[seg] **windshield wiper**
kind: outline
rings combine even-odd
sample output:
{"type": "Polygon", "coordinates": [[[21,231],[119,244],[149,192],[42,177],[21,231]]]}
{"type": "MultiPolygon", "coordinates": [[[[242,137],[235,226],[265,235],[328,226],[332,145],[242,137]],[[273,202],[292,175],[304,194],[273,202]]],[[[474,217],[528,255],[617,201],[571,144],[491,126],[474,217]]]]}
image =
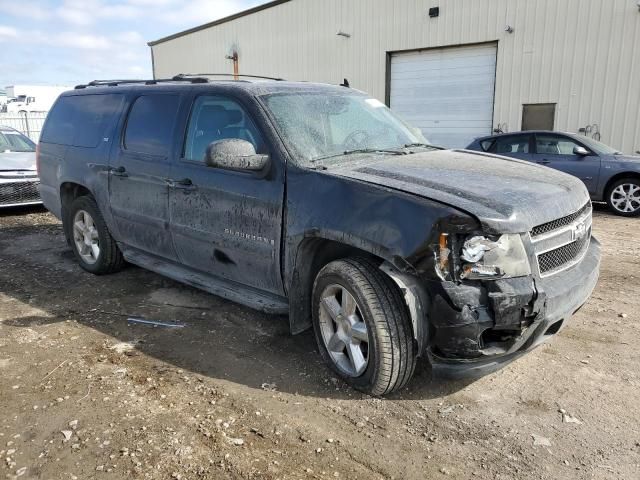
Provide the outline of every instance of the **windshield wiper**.
{"type": "Polygon", "coordinates": [[[410,143],[404,145],[404,148],[420,147],[431,148],[440,150],[444,150],[446,148],[430,144],[422,143],[410,143]]]}
{"type": "Polygon", "coordinates": [[[319,157],[309,160],[312,162],[343,156],[355,154],[368,153],[382,153],[396,155],[405,155],[408,153],[401,150],[384,149],[370,148],[359,149],[347,150],[340,153],[319,157]]]}

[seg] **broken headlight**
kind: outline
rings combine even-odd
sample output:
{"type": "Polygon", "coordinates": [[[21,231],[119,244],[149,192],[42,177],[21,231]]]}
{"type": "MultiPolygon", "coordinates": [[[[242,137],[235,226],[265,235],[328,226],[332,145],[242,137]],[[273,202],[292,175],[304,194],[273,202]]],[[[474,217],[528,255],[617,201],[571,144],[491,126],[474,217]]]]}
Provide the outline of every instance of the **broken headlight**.
{"type": "Polygon", "coordinates": [[[463,244],[460,254],[461,264],[459,274],[460,279],[494,279],[526,276],[531,274],[530,264],[520,234],[505,234],[499,237],[473,236],[466,239],[463,244]]]}

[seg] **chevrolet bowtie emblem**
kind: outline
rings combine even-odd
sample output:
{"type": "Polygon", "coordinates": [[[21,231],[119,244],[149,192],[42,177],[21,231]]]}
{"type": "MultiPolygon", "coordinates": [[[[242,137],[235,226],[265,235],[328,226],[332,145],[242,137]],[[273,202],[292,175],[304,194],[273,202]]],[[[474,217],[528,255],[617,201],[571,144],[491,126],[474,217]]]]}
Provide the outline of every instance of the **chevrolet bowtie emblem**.
{"type": "Polygon", "coordinates": [[[578,224],[574,226],[573,233],[573,239],[576,240],[582,239],[587,233],[587,228],[585,223],[583,222],[578,224]]]}

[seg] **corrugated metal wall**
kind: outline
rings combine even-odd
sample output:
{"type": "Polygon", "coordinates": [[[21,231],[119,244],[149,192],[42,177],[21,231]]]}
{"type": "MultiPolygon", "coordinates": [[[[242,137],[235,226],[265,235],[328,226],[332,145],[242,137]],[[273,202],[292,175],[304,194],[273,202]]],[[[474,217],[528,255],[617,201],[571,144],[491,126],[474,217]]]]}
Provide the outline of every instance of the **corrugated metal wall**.
{"type": "Polygon", "coordinates": [[[640,149],[640,14],[635,0],[439,0],[293,0],[236,20],[160,43],[152,47],[156,77],[165,77],[182,72],[232,72],[232,63],[224,57],[236,48],[239,53],[241,73],[284,77],[289,79],[339,83],[346,76],[352,85],[384,101],[386,94],[387,52],[494,41],[498,41],[494,125],[506,123],[510,131],[520,130],[523,103],[557,103],[556,130],[575,131],[588,125],[598,124],[602,141],[630,153],[640,149]],[[440,17],[431,19],[427,13],[429,8],[440,4],[440,17]],[[335,35],[339,31],[351,34],[350,38],[335,35]],[[513,34],[505,32],[505,25],[513,26],[513,34]]]}

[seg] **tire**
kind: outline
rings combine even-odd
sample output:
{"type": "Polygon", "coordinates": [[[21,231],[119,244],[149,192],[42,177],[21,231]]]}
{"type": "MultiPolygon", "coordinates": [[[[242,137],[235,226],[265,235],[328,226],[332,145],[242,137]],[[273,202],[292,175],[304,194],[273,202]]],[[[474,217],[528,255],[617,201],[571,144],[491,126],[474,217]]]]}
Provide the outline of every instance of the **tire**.
{"type": "Polygon", "coordinates": [[[606,199],[609,209],[617,215],[628,217],[640,216],[640,178],[629,177],[618,180],[611,185],[607,190],[606,195],[606,199]]]}
{"type": "Polygon", "coordinates": [[[403,388],[412,376],[416,365],[417,351],[407,308],[397,286],[372,262],[362,257],[331,262],[318,273],[313,286],[312,301],[313,326],[320,354],[330,367],[335,372],[354,388],[371,395],[381,396],[403,388]],[[348,296],[355,301],[355,307],[348,296]]]}
{"type": "Polygon", "coordinates": [[[75,256],[82,268],[87,271],[97,275],[114,273],[122,269],[124,265],[124,259],[115,241],[109,231],[94,199],[89,196],[82,196],[75,199],[68,210],[64,223],[65,232],[75,256]],[[86,228],[83,230],[76,226],[77,222],[82,222],[86,228]],[[90,248],[87,243],[91,243],[90,248]],[[97,251],[93,246],[97,246],[97,251]]]}

